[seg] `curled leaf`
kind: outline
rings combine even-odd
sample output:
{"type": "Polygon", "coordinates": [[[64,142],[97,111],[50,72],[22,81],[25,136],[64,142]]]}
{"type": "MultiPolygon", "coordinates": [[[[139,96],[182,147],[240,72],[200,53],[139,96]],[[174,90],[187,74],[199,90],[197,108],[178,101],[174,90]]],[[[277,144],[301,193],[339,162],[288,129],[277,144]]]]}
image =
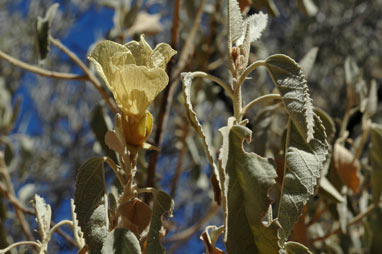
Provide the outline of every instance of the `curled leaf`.
{"type": "Polygon", "coordinates": [[[286,254],[312,254],[312,253],[308,248],[301,244],[297,242],[289,241],[290,242],[286,242],[285,245],[286,254]]]}
{"type": "Polygon", "coordinates": [[[277,221],[273,221],[268,225],[262,224],[262,218],[266,215],[271,201],[268,196],[269,189],[276,183],[275,179],[277,176],[274,163],[269,160],[254,153],[249,153],[245,152],[242,145],[244,140],[250,141],[252,132],[247,128],[243,126],[229,125],[220,129],[223,137],[223,142],[219,157],[221,166],[225,171],[226,176],[225,185],[227,201],[227,213],[225,235],[227,248],[228,252],[233,254],[240,253],[273,253],[278,254],[280,248],[278,244],[279,239],[278,234],[279,225],[277,221]]]}
{"type": "Polygon", "coordinates": [[[314,115],[312,101],[309,94],[309,89],[307,85],[307,82],[303,74],[299,65],[291,58],[285,55],[278,54],[268,57],[266,60],[266,66],[269,72],[281,95],[286,108],[294,124],[306,142],[309,142],[314,136],[314,115]]]}
{"type": "Polygon", "coordinates": [[[359,171],[361,166],[358,159],[354,160],[354,157],[352,153],[342,145],[337,142],[334,146],[334,150],[333,155],[334,166],[339,176],[343,183],[351,189],[355,193],[357,194],[360,183],[359,171]]]}
{"type": "Polygon", "coordinates": [[[137,235],[140,235],[147,227],[150,223],[152,214],[151,208],[147,204],[136,198],[125,203],[120,205],[118,209],[122,217],[122,221],[123,225],[137,235]]]}
{"type": "Polygon", "coordinates": [[[110,232],[109,232],[107,236],[104,240],[104,241],[101,254],[141,254],[141,247],[138,240],[134,234],[135,233],[133,233],[127,229],[121,228],[117,228],[110,232]]]}
{"type": "Polygon", "coordinates": [[[34,206],[36,215],[36,219],[38,226],[40,235],[43,241],[47,240],[46,238],[48,234],[50,228],[51,216],[52,216],[51,207],[47,204],[45,202],[43,198],[36,194],[34,197],[34,206]]]}
{"type": "Polygon", "coordinates": [[[191,87],[193,78],[192,73],[188,72],[189,73],[182,73],[181,78],[183,86],[184,101],[186,110],[186,114],[188,119],[196,132],[201,138],[206,152],[207,158],[209,162],[213,168],[213,172],[214,176],[211,178],[213,187],[214,185],[215,200],[219,205],[221,201],[222,180],[222,176],[219,172],[212,154],[210,146],[205,135],[202,127],[198,120],[195,112],[193,109],[191,101],[191,87]]]}

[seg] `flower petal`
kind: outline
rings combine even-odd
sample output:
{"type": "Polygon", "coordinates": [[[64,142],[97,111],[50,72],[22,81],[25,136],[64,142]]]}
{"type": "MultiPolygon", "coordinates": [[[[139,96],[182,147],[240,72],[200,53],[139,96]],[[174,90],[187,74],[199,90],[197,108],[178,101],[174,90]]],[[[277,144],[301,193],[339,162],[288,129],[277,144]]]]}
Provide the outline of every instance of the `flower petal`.
{"type": "Polygon", "coordinates": [[[132,54],[127,48],[120,44],[110,41],[105,41],[99,42],[93,50],[88,57],[89,60],[94,63],[97,73],[102,77],[109,89],[113,91],[112,87],[110,83],[115,69],[115,64],[136,64],[132,54]]]}
{"type": "Polygon", "coordinates": [[[148,107],[154,100],[159,93],[167,86],[169,79],[167,74],[163,69],[157,68],[149,69],[143,66],[129,65],[124,65],[119,71],[114,74],[112,83],[114,87],[113,87],[112,91],[118,105],[121,110],[130,117],[135,116],[138,120],[142,117],[148,107]]]}
{"type": "Polygon", "coordinates": [[[172,49],[173,48],[169,45],[165,43],[161,43],[157,45],[151,54],[150,59],[151,57],[151,61],[154,67],[159,68],[166,69],[167,64],[170,60],[177,52],[176,50],[172,49]]]}
{"type": "Polygon", "coordinates": [[[153,51],[149,44],[146,42],[143,35],[141,35],[140,40],[139,42],[135,41],[132,41],[124,45],[126,48],[130,50],[134,57],[137,65],[140,66],[153,67],[153,66],[150,62],[150,55],[151,55],[153,51]]]}

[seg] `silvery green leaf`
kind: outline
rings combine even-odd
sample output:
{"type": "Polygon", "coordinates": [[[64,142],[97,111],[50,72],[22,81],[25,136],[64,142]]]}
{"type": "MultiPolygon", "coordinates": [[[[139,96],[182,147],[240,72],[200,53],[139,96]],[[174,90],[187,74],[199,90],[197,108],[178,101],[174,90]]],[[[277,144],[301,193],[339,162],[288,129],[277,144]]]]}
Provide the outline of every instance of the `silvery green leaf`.
{"type": "Polygon", "coordinates": [[[46,204],[43,198],[36,194],[34,197],[34,206],[36,215],[36,219],[41,237],[43,241],[46,240],[47,235],[50,229],[51,215],[52,215],[51,208],[48,204],[46,204]]]}
{"type": "Polygon", "coordinates": [[[307,79],[308,75],[309,76],[316,60],[317,54],[319,49],[318,47],[314,47],[310,49],[300,61],[299,64],[301,67],[302,71],[307,79]]]}
{"type": "Polygon", "coordinates": [[[303,208],[309,199],[313,194],[324,163],[326,161],[328,153],[328,146],[326,140],[326,135],[325,130],[318,116],[314,114],[314,136],[308,143],[298,130],[292,119],[289,120],[287,133],[285,162],[285,172],[280,197],[278,216],[279,221],[282,227],[280,234],[282,243],[286,241],[293,230],[294,226],[302,212],[303,208]]]}
{"type": "Polygon", "coordinates": [[[229,32],[231,36],[231,42],[228,43],[233,43],[237,41],[238,39],[244,35],[244,31],[245,29],[243,17],[238,3],[237,0],[228,0],[227,5],[228,3],[228,16],[229,28],[229,32]]]}
{"type": "Polygon", "coordinates": [[[172,198],[166,193],[162,191],[155,191],[154,194],[154,202],[152,218],[150,228],[148,235],[147,245],[145,254],[164,254],[165,251],[161,243],[162,220],[163,216],[167,213],[171,218],[174,207],[174,202],[172,198]]]}
{"type": "Polygon", "coordinates": [[[102,249],[102,254],[138,254],[142,253],[141,251],[141,247],[137,238],[132,232],[127,229],[121,228],[117,228],[110,232],[109,232],[107,236],[104,241],[102,249]]]}
{"type": "Polygon", "coordinates": [[[221,148],[219,157],[221,166],[225,171],[225,186],[227,201],[227,208],[225,236],[228,254],[254,254],[258,253],[271,254],[278,254],[280,249],[279,243],[278,230],[280,226],[276,219],[269,224],[265,226],[262,221],[268,210],[271,201],[268,196],[269,189],[276,183],[275,179],[277,176],[274,163],[269,159],[264,158],[254,153],[247,153],[243,148],[243,144],[244,140],[250,141],[252,133],[248,128],[240,125],[232,125],[232,120],[229,125],[220,129],[223,137],[223,143],[221,148]]]}
{"type": "Polygon", "coordinates": [[[249,29],[248,33],[244,32],[236,42],[236,45],[242,45],[245,40],[246,33],[250,37],[248,38],[249,42],[253,42],[261,37],[261,35],[263,31],[266,27],[268,19],[268,15],[261,12],[254,14],[245,19],[243,26],[244,30],[249,29]]]}
{"type": "Polygon", "coordinates": [[[182,73],[181,78],[183,86],[184,101],[186,110],[186,115],[197,134],[201,137],[207,156],[209,162],[213,168],[213,173],[215,176],[211,178],[217,181],[211,181],[213,188],[215,196],[215,200],[219,205],[221,199],[222,181],[220,175],[210,148],[211,146],[208,141],[201,125],[192,106],[191,97],[192,73],[188,72],[189,73],[182,73]]]}
{"type": "Polygon", "coordinates": [[[108,233],[107,203],[104,167],[105,157],[98,157],[87,160],[78,170],[74,194],[75,212],[78,218],[78,223],[84,235],[85,241],[91,254],[100,254],[101,252],[103,242],[108,233]]]}
{"type": "Polygon", "coordinates": [[[309,89],[307,85],[307,82],[303,74],[299,65],[291,58],[285,55],[279,54],[270,56],[266,60],[266,66],[282,97],[282,99],[290,117],[300,134],[308,144],[313,139],[314,135],[314,115],[312,101],[309,94],[309,89]]]}

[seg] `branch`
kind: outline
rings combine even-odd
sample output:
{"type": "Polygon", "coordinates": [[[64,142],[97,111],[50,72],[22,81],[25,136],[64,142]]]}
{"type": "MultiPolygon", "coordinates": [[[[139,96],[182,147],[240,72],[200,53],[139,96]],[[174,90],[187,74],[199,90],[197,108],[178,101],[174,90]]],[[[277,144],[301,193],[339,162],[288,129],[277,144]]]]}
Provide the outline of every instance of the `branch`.
{"type": "MultiPolygon", "coordinates": [[[[9,174],[4,160],[4,156],[3,152],[0,152],[0,174],[3,176],[5,183],[8,195],[9,196],[17,197],[16,196],[9,174]]],[[[34,239],[30,229],[30,227],[26,220],[22,209],[20,209],[20,206],[12,204],[15,210],[16,216],[20,224],[22,229],[28,240],[32,241],[34,239]]]]}
{"type": "Polygon", "coordinates": [[[26,63],[11,56],[7,54],[0,50],[0,58],[1,58],[7,61],[11,64],[21,68],[39,75],[52,78],[70,80],[86,80],[88,76],[81,75],[77,75],[75,74],[58,72],[46,70],[42,68],[26,63]]]}
{"type": "Polygon", "coordinates": [[[250,108],[251,108],[255,105],[259,103],[263,102],[267,100],[275,100],[273,99],[281,100],[282,98],[280,94],[266,94],[268,95],[261,96],[255,99],[250,102],[243,108],[242,112],[242,116],[246,115],[250,108]]]}
{"type": "Polygon", "coordinates": [[[265,61],[263,60],[259,60],[257,61],[256,61],[247,67],[240,76],[238,84],[240,84],[237,86],[241,86],[244,81],[251,72],[260,66],[264,66],[265,65],[265,61]]]}
{"type": "MultiPolygon", "coordinates": [[[[377,205],[373,204],[368,207],[368,209],[363,213],[359,214],[350,221],[349,222],[346,226],[347,227],[349,227],[355,224],[360,222],[363,218],[367,217],[376,207],[376,206],[377,205]]],[[[335,230],[321,237],[316,238],[311,240],[312,243],[318,241],[323,241],[332,236],[341,232],[341,228],[340,227],[335,230]]]]}
{"type": "Polygon", "coordinates": [[[24,241],[20,242],[17,242],[10,245],[7,248],[0,250],[0,254],[5,254],[10,250],[13,248],[23,245],[32,245],[38,248],[38,249],[40,248],[40,244],[36,243],[38,242],[32,241],[24,241]]]}
{"type": "Polygon", "coordinates": [[[101,95],[110,107],[114,113],[118,113],[119,111],[115,103],[102,87],[101,83],[99,81],[86,65],[86,64],[79,59],[77,55],[68,48],[57,39],[55,39],[51,36],[49,36],[49,41],[58,48],[66,54],[72,61],[78,65],[85,74],[87,78],[93,85],[101,95]]]}

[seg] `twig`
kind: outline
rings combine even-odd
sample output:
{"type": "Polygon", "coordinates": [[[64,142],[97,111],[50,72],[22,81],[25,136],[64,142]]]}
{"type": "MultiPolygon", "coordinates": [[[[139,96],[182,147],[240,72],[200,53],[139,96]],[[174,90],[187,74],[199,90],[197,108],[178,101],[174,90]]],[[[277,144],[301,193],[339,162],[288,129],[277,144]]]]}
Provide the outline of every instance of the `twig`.
{"type": "MultiPolygon", "coordinates": [[[[350,221],[347,223],[346,227],[349,227],[355,224],[360,222],[363,218],[367,217],[376,207],[375,204],[373,204],[368,207],[368,209],[363,213],[359,214],[350,221]]],[[[318,241],[323,241],[332,236],[341,232],[341,228],[340,227],[335,230],[321,237],[316,238],[311,240],[312,243],[318,241]]]]}
{"type": "Polygon", "coordinates": [[[241,85],[250,73],[254,70],[260,66],[264,66],[265,65],[265,61],[263,60],[258,60],[248,66],[243,72],[240,76],[238,84],[241,84],[238,86],[242,86],[241,85]]]}
{"type": "Polygon", "coordinates": [[[68,48],[57,39],[56,39],[51,36],[49,36],[49,41],[58,48],[62,51],[75,63],[79,66],[81,70],[85,73],[86,77],[93,85],[101,95],[110,107],[114,113],[118,113],[119,111],[114,102],[111,98],[102,87],[101,83],[99,81],[95,76],[85,64],[85,63],[80,60],[77,55],[76,55],[68,48]]]}
{"type": "Polygon", "coordinates": [[[1,58],[7,61],[11,64],[26,70],[42,76],[59,79],[72,80],[84,80],[88,79],[86,75],[78,75],[70,73],[66,73],[51,71],[42,68],[26,63],[7,54],[0,50],[0,58],[1,58]]]}
{"type": "Polygon", "coordinates": [[[20,210],[24,213],[30,214],[33,215],[35,214],[34,210],[26,207],[24,207],[24,205],[20,203],[18,199],[10,193],[9,192],[1,182],[0,185],[0,192],[16,209],[20,210]]]}
{"type": "MultiPolygon", "coordinates": [[[[0,172],[4,179],[7,190],[10,196],[11,196],[15,197],[16,195],[9,175],[6,166],[4,159],[4,155],[3,152],[0,152],[0,172]]],[[[29,225],[26,220],[23,211],[19,206],[15,205],[14,206],[16,216],[27,239],[30,241],[34,240],[33,236],[30,229],[29,225]]]]}
{"type": "Polygon", "coordinates": [[[209,209],[205,216],[200,219],[197,223],[183,231],[180,232],[167,239],[164,239],[165,242],[172,242],[186,240],[192,236],[194,234],[206,223],[216,214],[219,208],[219,206],[214,202],[209,209]]]}
{"type": "Polygon", "coordinates": [[[280,100],[282,98],[280,94],[266,94],[268,95],[261,96],[255,99],[250,102],[243,108],[242,112],[242,116],[246,115],[250,108],[251,108],[255,105],[259,103],[263,102],[267,100],[273,100],[275,99],[280,100]]]}
{"type": "Polygon", "coordinates": [[[0,250],[0,254],[4,254],[6,253],[13,248],[24,245],[32,245],[39,249],[40,248],[40,244],[36,243],[38,242],[32,241],[20,241],[22,242],[17,242],[10,245],[7,248],[0,250]]]}
{"type": "MultiPolygon", "coordinates": [[[[185,44],[182,48],[178,63],[173,73],[172,68],[170,64],[171,71],[170,69],[171,84],[167,86],[163,93],[160,109],[157,120],[157,128],[155,134],[154,141],[156,145],[160,149],[163,138],[165,126],[166,126],[169,113],[169,109],[171,106],[176,86],[179,80],[178,76],[185,66],[190,53],[190,49],[193,48],[192,44],[197,30],[199,26],[205,2],[205,0],[202,0],[200,4],[199,8],[190,33],[189,34],[185,44]]],[[[156,166],[159,154],[159,151],[152,151],[150,158],[148,169],[148,173],[147,177],[146,186],[151,187],[154,185],[156,166]]],[[[173,19],[175,23],[179,21],[175,21],[180,18],[174,15],[173,19]]],[[[150,197],[146,195],[144,200],[148,201],[150,197]]],[[[178,31],[173,29],[173,33],[178,33],[178,31]]],[[[176,36],[172,36],[172,38],[178,38],[178,34],[176,36]]],[[[179,14],[179,10],[173,12],[179,14]]]]}

